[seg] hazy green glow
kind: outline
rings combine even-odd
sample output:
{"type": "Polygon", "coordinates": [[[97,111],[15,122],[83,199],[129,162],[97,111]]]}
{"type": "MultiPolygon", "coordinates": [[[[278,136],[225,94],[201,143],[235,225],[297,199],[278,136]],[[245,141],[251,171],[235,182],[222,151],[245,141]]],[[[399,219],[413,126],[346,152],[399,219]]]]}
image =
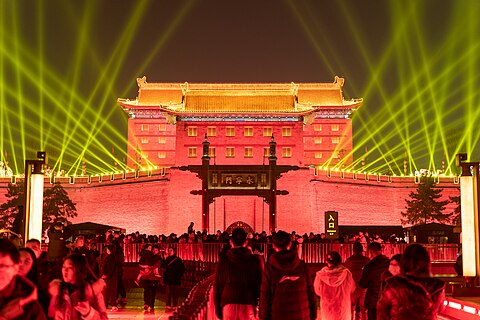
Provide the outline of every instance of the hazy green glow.
{"type": "MultiPolygon", "coordinates": [[[[386,28],[386,40],[382,54],[376,57],[367,45],[371,39],[362,27],[362,15],[352,10],[349,1],[337,1],[335,5],[344,17],[343,22],[350,30],[356,57],[369,73],[370,82],[363,84],[354,83],[350,85],[354,92],[350,96],[364,98],[364,105],[374,102],[383,104],[377,114],[368,113],[365,106],[354,115],[354,148],[355,160],[350,169],[400,174],[408,174],[423,167],[434,171],[441,170],[443,160],[446,175],[456,171],[454,160],[455,154],[461,151],[466,152],[474,159],[480,158],[478,144],[480,137],[478,126],[480,118],[480,93],[478,89],[478,58],[480,54],[480,23],[478,17],[480,6],[479,1],[462,1],[452,2],[452,9],[445,18],[427,14],[435,10],[424,1],[388,1],[391,9],[387,20],[392,24],[386,28]],[[430,39],[433,33],[425,30],[436,24],[428,19],[440,19],[439,27],[448,26],[444,34],[438,29],[439,39],[430,39]],[[362,158],[366,163],[362,168],[362,158]],[[404,160],[407,168],[404,173],[404,160]],[[365,88],[360,90],[358,85],[365,88]]],[[[319,59],[334,73],[345,77],[348,85],[349,77],[342,65],[324,53],[334,47],[331,35],[325,34],[323,29],[314,27],[318,24],[311,16],[310,10],[292,2],[292,12],[319,55],[319,59]]]]}
{"type": "MultiPolygon", "coordinates": [[[[66,22],[65,28],[71,28],[71,36],[76,39],[74,53],[69,62],[70,66],[68,73],[57,73],[48,63],[44,55],[46,44],[53,42],[48,37],[46,26],[46,4],[43,0],[33,3],[32,18],[37,26],[34,32],[33,42],[26,37],[19,11],[20,5],[0,0],[2,9],[0,15],[0,138],[1,161],[7,160],[15,173],[23,172],[24,159],[34,158],[36,150],[46,150],[50,159],[49,164],[55,171],[63,170],[68,174],[81,174],[82,164],[86,160],[88,173],[117,171],[125,169],[127,137],[126,131],[119,131],[117,125],[108,120],[122,112],[116,103],[117,97],[124,97],[134,84],[135,77],[144,72],[155,55],[172,36],[194,2],[189,0],[176,15],[156,43],[155,50],[149,52],[148,59],[142,61],[143,65],[140,71],[134,71],[128,82],[129,86],[122,92],[116,91],[117,78],[132,52],[134,39],[142,33],[140,26],[153,2],[149,1],[138,2],[129,14],[130,18],[120,25],[115,26],[119,31],[119,36],[106,59],[98,53],[102,52],[91,46],[91,37],[101,25],[95,23],[98,19],[98,1],[87,1],[78,11],[78,3],[66,1],[61,3],[66,22]],[[99,75],[94,83],[85,83],[85,73],[93,72],[99,75]],[[87,96],[80,92],[88,92],[87,96]],[[91,90],[85,90],[89,85],[91,90]]],[[[62,45],[57,45],[60,51],[62,45]]]]}

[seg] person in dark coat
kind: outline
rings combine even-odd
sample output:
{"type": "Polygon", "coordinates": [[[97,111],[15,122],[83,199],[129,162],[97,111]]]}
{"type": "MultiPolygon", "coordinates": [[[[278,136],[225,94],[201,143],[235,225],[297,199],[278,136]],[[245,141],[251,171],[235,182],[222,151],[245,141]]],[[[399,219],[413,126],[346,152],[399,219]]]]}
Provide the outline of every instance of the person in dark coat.
{"type": "Polygon", "coordinates": [[[27,279],[18,275],[20,259],[20,255],[17,249],[13,243],[6,239],[0,239],[0,264],[1,268],[0,277],[0,319],[25,320],[45,320],[46,317],[39,302],[37,300],[37,290],[35,285],[27,279]]]}
{"type": "Polygon", "coordinates": [[[313,282],[304,261],[300,260],[297,253],[290,250],[291,246],[291,238],[289,234],[284,231],[278,231],[273,237],[273,246],[276,252],[271,255],[265,267],[261,286],[260,305],[260,320],[278,320],[282,319],[297,320],[312,320],[317,318],[316,295],[313,286],[313,282]]]}
{"type": "Polygon", "coordinates": [[[364,267],[370,260],[369,258],[363,255],[363,245],[359,242],[355,242],[353,245],[353,255],[348,258],[345,262],[345,266],[351,272],[356,285],[356,288],[351,298],[352,300],[352,315],[358,320],[362,319],[366,320],[367,318],[366,311],[364,303],[365,298],[366,290],[362,288],[358,285],[364,267]]]}
{"type": "Polygon", "coordinates": [[[151,271],[151,267],[153,266],[153,261],[152,244],[146,244],[142,249],[140,253],[139,266],[139,271],[137,276],[135,280],[134,281],[137,286],[140,286],[140,282],[143,276],[147,274],[151,271]]]}
{"type": "Polygon", "coordinates": [[[50,281],[51,267],[47,257],[47,252],[42,250],[40,241],[37,239],[29,239],[26,243],[26,247],[31,249],[35,253],[36,261],[36,266],[38,274],[38,285],[46,294],[48,291],[48,286],[50,281]]]}
{"type": "Polygon", "coordinates": [[[246,247],[248,243],[246,231],[242,228],[235,228],[232,233],[232,237],[230,240],[231,247],[224,256],[221,257],[216,269],[214,284],[214,300],[216,316],[220,319],[232,319],[235,315],[240,319],[255,319],[256,309],[260,295],[260,289],[262,278],[262,273],[263,265],[258,255],[254,255],[250,248],[246,247]]]}
{"type": "Polygon", "coordinates": [[[106,301],[106,306],[111,305],[112,307],[111,311],[118,311],[116,299],[117,295],[118,275],[117,276],[118,271],[117,266],[115,251],[115,245],[111,244],[106,246],[106,255],[102,264],[103,265],[101,278],[105,280],[106,284],[106,291],[105,295],[106,301]]]}
{"type": "Polygon", "coordinates": [[[376,242],[373,242],[368,245],[368,251],[371,261],[365,265],[358,285],[362,288],[367,289],[365,299],[365,306],[367,309],[369,320],[373,320],[377,319],[376,314],[376,308],[381,286],[381,280],[382,274],[389,268],[390,260],[386,256],[382,254],[382,247],[380,243],[376,242]]]}
{"type": "Polygon", "coordinates": [[[126,290],[124,286],[123,278],[124,268],[123,269],[124,261],[124,254],[123,249],[120,245],[119,241],[114,239],[113,244],[115,247],[116,264],[117,268],[117,279],[118,277],[117,284],[117,298],[120,297],[120,303],[125,304],[127,300],[126,299],[126,290]]]}
{"type": "Polygon", "coordinates": [[[52,267],[52,272],[49,279],[57,278],[61,277],[61,271],[63,260],[68,254],[68,250],[66,246],[66,240],[71,236],[65,233],[63,229],[63,224],[57,222],[50,226],[47,233],[49,240],[48,250],[47,254],[48,260],[52,267]]]}
{"type": "Polygon", "coordinates": [[[430,269],[430,258],[426,249],[421,244],[411,244],[406,249],[403,255],[402,260],[403,274],[397,275],[387,279],[384,290],[377,305],[377,315],[378,319],[389,319],[408,320],[413,319],[432,320],[437,319],[437,314],[441,312],[444,307],[445,291],[445,285],[443,281],[432,277],[430,269]]]}
{"type": "Polygon", "coordinates": [[[151,266],[145,269],[145,273],[142,277],[144,290],[144,308],[147,313],[154,313],[154,307],[156,294],[159,280],[161,278],[158,271],[161,266],[161,262],[160,249],[158,245],[153,245],[152,247],[151,266]]]}
{"type": "Polygon", "coordinates": [[[20,257],[19,270],[18,274],[26,278],[32,282],[35,286],[37,290],[38,301],[41,305],[44,312],[48,314],[48,308],[50,300],[48,294],[39,284],[39,276],[36,259],[35,252],[29,248],[20,248],[19,251],[20,257]]]}
{"type": "Polygon", "coordinates": [[[163,284],[165,285],[166,293],[166,309],[170,310],[177,307],[178,301],[177,289],[181,284],[181,280],[185,271],[185,267],[183,263],[182,259],[176,256],[175,248],[170,247],[166,250],[168,255],[163,264],[164,271],[163,280],[163,284]]]}

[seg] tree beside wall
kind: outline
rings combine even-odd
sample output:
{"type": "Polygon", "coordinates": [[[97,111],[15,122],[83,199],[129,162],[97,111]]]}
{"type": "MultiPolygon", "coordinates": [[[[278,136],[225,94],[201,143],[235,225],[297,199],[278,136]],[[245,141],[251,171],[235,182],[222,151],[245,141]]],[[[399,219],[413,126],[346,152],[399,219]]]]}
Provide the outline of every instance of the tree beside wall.
{"type": "Polygon", "coordinates": [[[436,183],[434,177],[427,175],[422,175],[420,179],[419,183],[415,191],[410,192],[409,197],[411,199],[406,199],[406,211],[401,213],[403,218],[401,220],[404,225],[408,224],[412,225],[425,224],[429,222],[450,223],[453,213],[444,213],[446,206],[451,201],[447,200],[441,200],[443,189],[441,188],[436,188],[436,183]]]}
{"type": "MultiPolygon", "coordinates": [[[[43,215],[43,223],[50,224],[57,221],[66,221],[77,216],[77,212],[75,204],[69,197],[67,192],[60,183],[55,183],[53,186],[44,190],[43,215]]],[[[25,201],[25,183],[22,181],[15,184],[9,183],[7,189],[6,197],[8,201],[0,205],[0,228],[7,229],[11,229],[16,232],[20,233],[18,229],[22,228],[23,224],[19,208],[23,208],[25,201]]]]}

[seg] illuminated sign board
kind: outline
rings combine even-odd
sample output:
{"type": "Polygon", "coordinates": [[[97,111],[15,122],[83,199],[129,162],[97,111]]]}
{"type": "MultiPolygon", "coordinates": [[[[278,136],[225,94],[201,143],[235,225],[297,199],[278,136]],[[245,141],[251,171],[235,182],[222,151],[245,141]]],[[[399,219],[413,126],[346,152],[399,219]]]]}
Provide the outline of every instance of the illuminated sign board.
{"type": "Polygon", "coordinates": [[[225,171],[211,170],[210,175],[209,184],[209,188],[214,189],[266,189],[270,188],[269,174],[268,171],[264,172],[255,172],[225,171]]]}
{"type": "Polygon", "coordinates": [[[325,214],[325,230],[326,238],[329,239],[338,239],[339,237],[338,212],[334,211],[326,211],[325,214]]]}

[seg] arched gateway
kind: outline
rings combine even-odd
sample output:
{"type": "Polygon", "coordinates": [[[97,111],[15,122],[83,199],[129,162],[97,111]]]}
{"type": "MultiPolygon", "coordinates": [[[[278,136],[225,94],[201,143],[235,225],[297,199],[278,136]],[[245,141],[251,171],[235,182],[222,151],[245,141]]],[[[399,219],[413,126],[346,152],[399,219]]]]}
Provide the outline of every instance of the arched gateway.
{"type": "Polygon", "coordinates": [[[242,228],[248,233],[253,233],[254,231],[252,227],[248,224],[242,221],[237,221],[233,223],[225,230],[230,234],[232,233],[234,229],[238,228],[242,228]]]}
{"type": "Polygon", "coordinates": [[[281,165],[277,165],[276,148],[276,143],[273,136],[269,144],[269,156],[268,154],[269,165],[216,165],[210,166],[209,143],[206,134],[202,145],[203,145],[202,165],[179,166],[179,170],[195,172],[202,181],[202,190],[192,190],[190,194],[202,195],[202,230],[209,232],[209,207],[215,198],[223,195],[244,196],[257,196],[262,197],[269,206],[269,229],[271,232],[275,231],[276,225],[276,195],[285,195],[289,192],[285,190],[277,190],[276,182],[281,176],[281,174],[292,170],[298,170],[299,166],[281,165]]]}

